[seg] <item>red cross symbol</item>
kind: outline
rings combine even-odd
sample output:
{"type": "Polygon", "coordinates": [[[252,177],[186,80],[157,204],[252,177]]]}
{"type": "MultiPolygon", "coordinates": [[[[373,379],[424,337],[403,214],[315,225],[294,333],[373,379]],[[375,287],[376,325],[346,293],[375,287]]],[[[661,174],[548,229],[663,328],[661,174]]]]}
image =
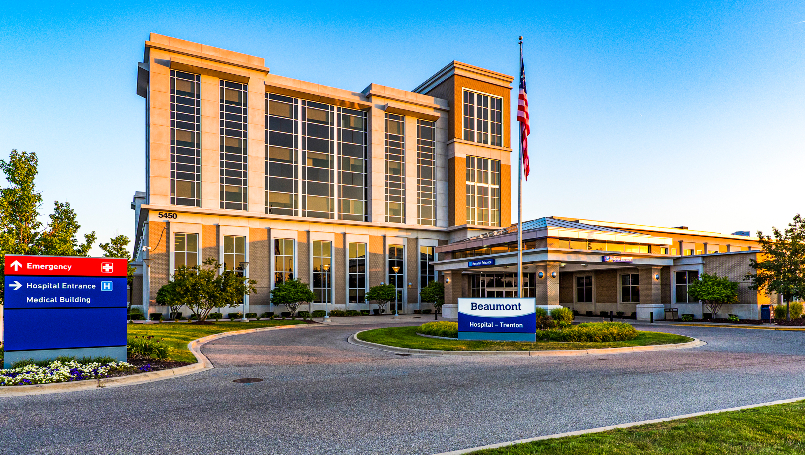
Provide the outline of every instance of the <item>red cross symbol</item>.
{"type": "Polygon", "coordinates": [[[105,273],[113,273],[113,263],[108,262],[104,262],[101,264],[102,272],[105,273]]]}

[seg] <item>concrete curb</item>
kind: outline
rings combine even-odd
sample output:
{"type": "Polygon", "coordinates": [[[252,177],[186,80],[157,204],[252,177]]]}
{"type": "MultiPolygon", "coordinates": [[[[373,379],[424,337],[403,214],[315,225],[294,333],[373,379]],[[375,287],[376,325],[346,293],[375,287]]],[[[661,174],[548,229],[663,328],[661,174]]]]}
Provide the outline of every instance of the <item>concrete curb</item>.
{"type": "Polygon", "coordinates": [[[467,356],[522,356],[537,357],[560,356],[573,356],[619,354],[633,352],[671,350],[693,348],[702,346],[706,343],[698,339],[685,343],[675,344],[595,349],[577,350],[518,351],[448,351],[401,348],[358,340],[357,335],[364,331],[358,331],[347,340],[351,344],[398,354],[410,354],[440,356],[444,355],[467,356]]]}
{"type": "Polygon", "coordinates": [[[215,334],[191,341],[188,345],[188,349],[197,358],[197,363],[171,369],[124,376],[74,382],[66,382],[58,383],[0,387],[0,398],[60,393],[134,385],[189,375],[214,368],[211,362],[201,352],[201,348],[204,344],[218,339],[236,335],[272,330],[312,326],[307,324],[294,325],[249,329],[215,334]]]}
{"type": "Polygon", "coordinates": [[[436,455],[461,455],[470,453],[481,450],[506,447],[518,444],[533,442],[543,440],[552,439],[596,433],[638,426],[690,418],[713,414],[750,409],[775,405],[792,403],[805,400],[805,397],[795,398],[737,407],[718,410],[700,412],[664,418],[640,421],[590,429],[542,436],[476,447],[454,451],[441,453],[436,455]]]}

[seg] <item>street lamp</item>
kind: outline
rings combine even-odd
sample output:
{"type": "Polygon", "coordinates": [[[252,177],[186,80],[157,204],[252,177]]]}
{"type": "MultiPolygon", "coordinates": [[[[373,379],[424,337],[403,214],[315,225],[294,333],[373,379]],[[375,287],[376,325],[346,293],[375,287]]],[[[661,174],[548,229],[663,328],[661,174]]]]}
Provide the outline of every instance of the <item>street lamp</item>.
{"type": "Polygon", "coordinates": [[[398,299],[397,284],[399,277],[397,275],[401,267],[397,266],[393,266],[392,269],[394,271],[395,275],[395,284],[394,283],[395,291],[395,312],[394,319],[398,319],[398,299]]]}
{"type": "MultiPolygon", "coordinates": [[[[241,322],[249,322],[248,318],[246,318],[246,300],[248,296],[244,293],[243,302],[243,308],[242,317],[240,321],[241,322]]],[[[240,262],[240,266],[243,271],[243,277],[248,279],[248,275],[247,271],[249,263],[249,262],[245,261],[244,262],[240,262]]]]}
{"type": "MultiPolygon", "coordinates": [[[[329,294],[325,299],[325,315],[323,319],[323,323],[327,323],[330,322],[329,314],[328,312],[328,308],[329,294]]],[[[326,289],[329,289],[329,272],[330,266],[329,264],[325,264],[321,267],[324,269],[325,273],[325,277],[327,280],[327,284],[326,289]]]]}

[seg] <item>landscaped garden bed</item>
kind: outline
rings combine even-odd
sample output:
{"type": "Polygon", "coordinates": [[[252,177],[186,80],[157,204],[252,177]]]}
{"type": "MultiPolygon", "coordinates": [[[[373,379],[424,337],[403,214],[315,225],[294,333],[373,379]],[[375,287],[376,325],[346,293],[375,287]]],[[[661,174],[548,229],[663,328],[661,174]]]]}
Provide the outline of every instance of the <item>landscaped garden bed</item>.
{"type": "Polygon", "coordinates": [[[537,332],[537,342],[513,342],[453,339],[457,334],[457,322],[442,321],[437,323],[428,323],[421,326],[392,327],[369,330],[358,333],[357,338],[363,341],[395,347],[428,350],[459,351],[529,351],[552,350],[575,350],[642,346],[651,345],[675,344],[693,341],[690,337],[658,332],[638,331],[627,324],[619,323],[591,323],[575,325],[570,328],[541,330],[537,332]],[[585,341],[558,341],[561,339],[580,340],[585,341]],[[434,338],[430,336],[448,337],[452,339],[434,338]]]}

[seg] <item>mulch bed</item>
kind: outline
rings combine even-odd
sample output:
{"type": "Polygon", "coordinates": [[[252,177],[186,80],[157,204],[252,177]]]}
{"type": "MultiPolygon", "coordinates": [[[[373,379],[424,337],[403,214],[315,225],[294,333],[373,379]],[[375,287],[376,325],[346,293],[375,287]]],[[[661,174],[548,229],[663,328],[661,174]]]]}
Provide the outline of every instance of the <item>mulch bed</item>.
{"type": "Polygon", "coordinates": [[[792,321],[781,320],[779,321],[775,320],[776,324],[782,326],[805,326],[805,318],[801,318],[797,319],[793,319],[792,321]]]}
{"type": "Polygon", "coordinates": [[[157,371],[175,368],[192,364],[189,362],[163,360],[141,359],[137,358],[130,358],[126,361],[138,369],[131,371],[119,371],[113,373],[106,377],[116,377],[132,375],[148,372],[157,371]]]}

